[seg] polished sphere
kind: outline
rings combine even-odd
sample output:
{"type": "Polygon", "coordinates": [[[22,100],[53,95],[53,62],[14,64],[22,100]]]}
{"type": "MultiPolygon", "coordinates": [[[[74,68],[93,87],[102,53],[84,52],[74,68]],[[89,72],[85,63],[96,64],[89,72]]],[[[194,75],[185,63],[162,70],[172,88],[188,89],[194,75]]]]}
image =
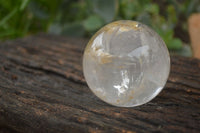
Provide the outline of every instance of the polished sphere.
{"type": "Polygon", "coordinates": [[[83,69],[85,78],[88,85],[94,94],[102,100],[110,104],[115,106],[126,107],[132,107],[144,104],[153,99],[163,88],[167,80],[169,74],[170,68],[170,59],[168,51],[164,42],[159,35],[147,26],[138,22],[134,21],[121,20],[109,24],[100,29],[90,40],[86,47],[84,52],[83,63],[83,69]]]}

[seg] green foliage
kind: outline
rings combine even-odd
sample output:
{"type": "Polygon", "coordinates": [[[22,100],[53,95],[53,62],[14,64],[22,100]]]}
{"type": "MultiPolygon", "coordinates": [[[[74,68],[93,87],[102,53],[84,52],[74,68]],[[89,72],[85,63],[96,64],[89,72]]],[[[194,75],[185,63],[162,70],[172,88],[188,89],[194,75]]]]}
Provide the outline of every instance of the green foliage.
{"type": "Polygon", "coordinates": [[[27,34],[32,33],[43,31],[46,31],[49,25],[55,17],[56,16],[55,12],[57,11],[58,5],[60,5],[61,0],[53,1],[50,2],[45,0],[17,0],[0,0],[0,38],[3,39],[10,39],[27,35],[27,34]]]}
{"type": "Polygon", "coordinates": [[[174,29],[178,26],[182,28],[183,30],[187,31],[187,19],[191,13],[196,12],[200,12],[200,0],[185,0],[181,1],[169,0],[158,1],[158,3],[155,2],[155,0],[58,0],[54,1],[40,0],[0,0],[0,38],[3,39],[14,38],[37,32],[42,32],[46,31],[50,33],[74,36],[85,36],[89,37],[104,25],[112,21],[117,20],[123,19],[134,20],[139,21],[152,27],[163,38],[169,49],[177,50],[182,48],[182,42],[180,38],[175,37],[174,29]]]}
{"type": "Polygon", "coordinates": [[[83,25],[86,30],[91,31],[95,31],[96,30],[103,25],[103,21],[99,16],[95,15],[93,15],[89,16],[85,21],[84,19],[83,25]]]}
{"type": "Polygon", "coordinates": [[[116,0],[90,0],[89,2],[91,3],[93,11],[98,15],[103,18],[103,20],[107,23],[113,20],[115,16],[115,14],[118,8],[118,1],[116,0]]]}

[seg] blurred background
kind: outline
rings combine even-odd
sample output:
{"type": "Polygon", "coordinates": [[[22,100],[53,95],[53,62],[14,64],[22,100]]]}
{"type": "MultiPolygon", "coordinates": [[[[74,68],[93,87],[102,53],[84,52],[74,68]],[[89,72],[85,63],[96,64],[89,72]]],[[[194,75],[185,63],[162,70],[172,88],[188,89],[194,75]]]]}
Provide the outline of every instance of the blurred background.
{"type": "Polygon", "coordinates": [[[50,0],[0,0],[0,41],[9,40],[34,34],[43,32],[53,34],[67,36],[90,38],[96,31],[106,24],[116,20],[120,20],[124,19],[133,20],[139,21],[151,27],[162,37],[171,53],[186,56],[192,56],[191,41],[189,33],[188,24],[188,20],[190,16],[194,13],[200,12],[200,0],[130,0],[50,0]]]}

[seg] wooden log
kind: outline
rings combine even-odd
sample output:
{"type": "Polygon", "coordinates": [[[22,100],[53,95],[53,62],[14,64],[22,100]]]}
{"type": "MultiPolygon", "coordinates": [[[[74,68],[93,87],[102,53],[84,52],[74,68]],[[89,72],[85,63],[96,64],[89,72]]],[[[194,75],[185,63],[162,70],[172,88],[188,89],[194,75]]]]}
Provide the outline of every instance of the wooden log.
{"type": "Polygon", "coordinates": [[[115,107],[107,104],[98,99],[89,89],[84,79],[82,71],[82,58],[83,50],[88,40],[80,39],[75,39],[57,36],[47,35],[38,35],[20,39],[0,43],[0,132],[20,132],[24,133],[35,132],[53,133],[80,132],[120,132],[124,133],[147,132],[200,132],[200,60],[192,58],[188,58],[175,56],[171,57],[171,70],[169,78],[165,87],[161,93],[157,97],[147,104],[138,107],[130,108],[125,108],[115,107]]]}

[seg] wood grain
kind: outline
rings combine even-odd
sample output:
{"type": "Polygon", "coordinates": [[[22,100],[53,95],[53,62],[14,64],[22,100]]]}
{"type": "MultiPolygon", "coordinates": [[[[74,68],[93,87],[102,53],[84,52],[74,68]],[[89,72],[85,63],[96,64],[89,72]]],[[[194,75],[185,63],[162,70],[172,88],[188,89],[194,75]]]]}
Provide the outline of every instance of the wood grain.
{"type": "Polygon", "coordinates": [[[167,83],[163,91],[154,99],[145,105],[133,108],[121,108],[112,106],[105,103],[98,99],[90,90],[85,82],[82,71],[82,58],[83,50],[87,42],[87,40],[40,34],[22,39],[4,42],[0,43],[0,132],[16,132],[29,133],[34,132],[43,133],[88,132],[120,132],[124,133],[168,132],[192,132],[196,133],[200,131],[200,60],[196,59],[175,56],[171,57],[171,72],[167,83]]]}

